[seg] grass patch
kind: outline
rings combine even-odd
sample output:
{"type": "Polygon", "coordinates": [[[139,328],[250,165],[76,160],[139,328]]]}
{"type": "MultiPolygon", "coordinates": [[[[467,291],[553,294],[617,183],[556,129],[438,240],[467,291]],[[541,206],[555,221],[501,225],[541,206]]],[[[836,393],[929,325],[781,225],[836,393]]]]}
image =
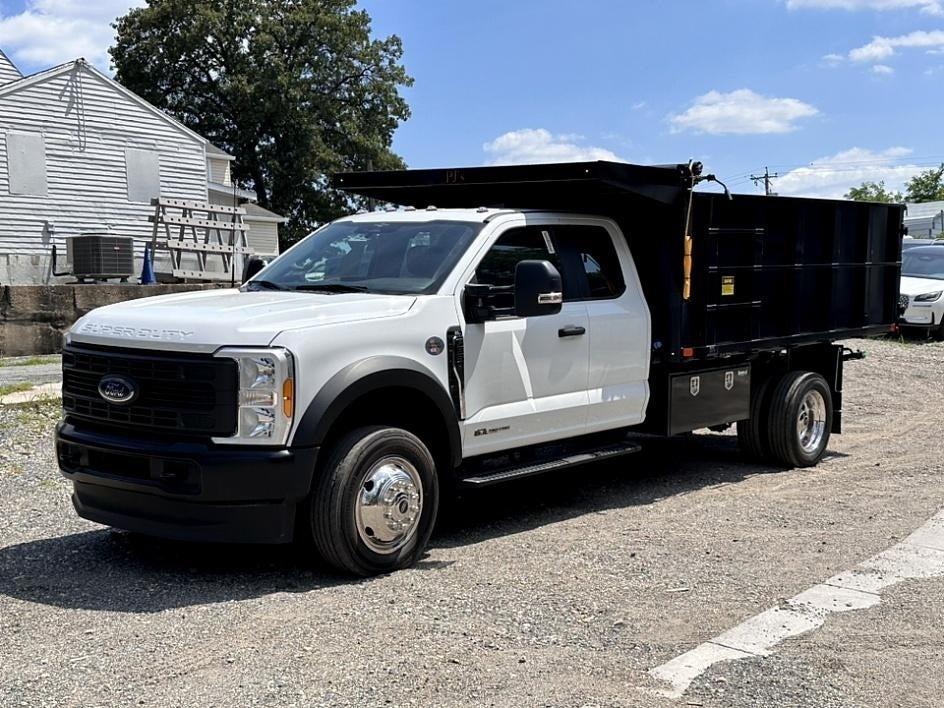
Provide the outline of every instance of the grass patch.
{"type": "Polygon", "coordinates": [[[27,391],[33,388],[33,384],[26,382],[13,382],[15,383],[4,384],[0,384],[0,397],[5,396],[9,394],[27,391]]]}
{"type": "Polygon", "coordinates": [[[22,366],[36,366],[40,365],[58,363],[58,356],[52,355],[47,356],[39,356],[20,358],[0,358],[0,368],[22,366]]]}
{"type": "Polygon", "coordinates": [[[0,410],[0,433],[7,435],[27,434],[42,435],[51,429],[62,416],[62,401],[57,398],[37,398],[37,400],[3,406],[0,410]]]}

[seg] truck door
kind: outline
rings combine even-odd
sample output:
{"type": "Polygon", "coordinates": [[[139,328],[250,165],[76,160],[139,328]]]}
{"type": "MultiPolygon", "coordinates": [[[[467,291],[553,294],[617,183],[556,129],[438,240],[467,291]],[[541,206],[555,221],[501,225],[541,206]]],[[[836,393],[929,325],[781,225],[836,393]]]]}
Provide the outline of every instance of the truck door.
{"type": "Polygon", "coordinates": [[[643,421],[649,394],[648,380],[650,356],[650,316],[626,240],[613,225],[606,226],[573,224],[555,226],[553,230],[554,243],[561,262],[565,301],[584,304],[587,309],[589,357],[587,433],[634,425],[643,421]]]}
{"type": "MultiPolygon", "coordinates": [[[[469,456],[519,447],[582,434],[587,422],[587,384],[589,360],[587,307],[584,302],[567,302],[565,298],[561,311],[555,315],[525,318],[509,316],[477,324],[466,324],[464,331],[466,385],[465,390],[464,455],[469,456]]],[[[561,269],[560,260],[553,244],[550,227],[526,226],[506,230],[482,257],[476,267],[472,282],[494,285],[513,285],[516,264],[523,260],[548,260],[561,269]]]]}

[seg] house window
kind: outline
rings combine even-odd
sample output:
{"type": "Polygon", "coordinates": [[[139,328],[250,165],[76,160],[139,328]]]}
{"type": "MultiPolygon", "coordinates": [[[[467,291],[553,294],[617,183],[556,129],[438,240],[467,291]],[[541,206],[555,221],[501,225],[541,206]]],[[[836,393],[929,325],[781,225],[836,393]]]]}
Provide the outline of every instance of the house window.
{"type": "Polygon", "coordinates": [[[160,169],[158,152],[130,148],[125,150],[127,179],[128,198],[130,202],[138,202],[149,203],[152,198],[160,197],[160,169]]]}
{"type": "Polygon", "coordinates": [[[44,138],[42,134],[36,133],[10,133],[6,134],[6,146],[9,177],[9,194],[37,196],[44,196],[48,195],[44,138]]]}

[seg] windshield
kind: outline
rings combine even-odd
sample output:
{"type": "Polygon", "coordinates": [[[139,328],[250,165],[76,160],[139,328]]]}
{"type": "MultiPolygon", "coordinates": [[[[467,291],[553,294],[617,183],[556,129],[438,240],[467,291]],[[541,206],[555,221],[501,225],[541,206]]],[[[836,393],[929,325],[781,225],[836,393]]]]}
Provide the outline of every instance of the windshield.
{"type": "Polygon", "coordinates": [[[482,227],[481,223],[446,221],[436,221],[417,223],[391,222],[387,223],[342,221],[331,224],[312,234],[290,251],[277,259],[246,285],[251,289],[278,289],[320,292],[366,292],[390,294],[427,294],[435,292],[482,227]]]}
{"type": "Polygon", "coordinates": [[[930,253],[925,249],[918,251],[909,251],[903,254],[902,269],[903,275],[917,277],[939,279],[944,280],[944,248],[939,252],[930,253]]]}

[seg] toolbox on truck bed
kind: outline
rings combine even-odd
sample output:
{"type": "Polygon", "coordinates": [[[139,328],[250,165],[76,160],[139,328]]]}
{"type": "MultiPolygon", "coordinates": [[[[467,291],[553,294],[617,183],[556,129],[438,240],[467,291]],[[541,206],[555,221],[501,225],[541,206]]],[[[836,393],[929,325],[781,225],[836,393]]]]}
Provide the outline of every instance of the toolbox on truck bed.
{"type": "Polygon", "coordinates": [[[897,320],[903,205],[815,199],[693,192],[695,184],[714,177],[701,177],[700,165],[641,166],[600,161],[583,163],[355,173],[335,175],[333,186],[350,193],[411,207],[492,207],[595,214],[615,219],[628,240],[652,315],[653,363],[710,359],[887,332],[897,320]]]}

